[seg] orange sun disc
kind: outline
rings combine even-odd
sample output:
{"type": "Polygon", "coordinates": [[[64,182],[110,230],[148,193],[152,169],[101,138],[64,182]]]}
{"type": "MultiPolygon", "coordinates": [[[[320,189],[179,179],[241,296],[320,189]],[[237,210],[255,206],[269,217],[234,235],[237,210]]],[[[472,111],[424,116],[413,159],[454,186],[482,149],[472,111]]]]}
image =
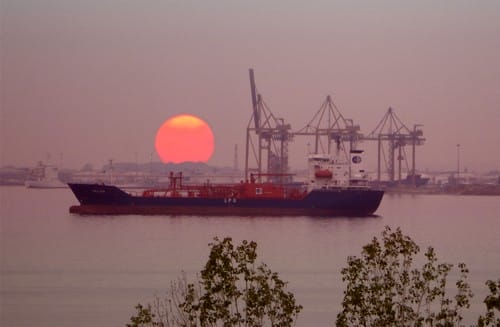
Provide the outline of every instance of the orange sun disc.
{"type": "Polygon", "coordinates": [[[204,120],[192,115],[182,114],[170,118],[164,122],[157,132],[156,136],[155,145],[156,151],[162,162],[166,163],[170,162],[179,163],[188,161],[193,162],[207,162],[212,156],[214,149],[214,136],[210,127],[204,120]]]}

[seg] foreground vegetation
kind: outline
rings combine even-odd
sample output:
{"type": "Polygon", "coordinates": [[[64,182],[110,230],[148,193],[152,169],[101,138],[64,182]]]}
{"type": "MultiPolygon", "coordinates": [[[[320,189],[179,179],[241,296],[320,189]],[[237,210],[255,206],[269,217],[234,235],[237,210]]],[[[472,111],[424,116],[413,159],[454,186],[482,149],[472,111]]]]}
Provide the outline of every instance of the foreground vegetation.
{"type": "Polygon", "coordinates": [[[211,248],[208,261],[201,273],[200,279],[195,283],[187,283],[185,276],[176,282],[172,283],[168,297],[164,299],[157,298],[154,304],[144,307],[140,304],[136,306],[137,315],[131,318],[132,323],[126,326],[266,326],[291,326],[294,322],[302,307],[296,304],[294,295],[286,290],[287,283],[282,281],[277,273],[273,272],[263,263],[256,266],[256,243],[244,241],[238,246],[233,246],[231,237],[220,240],[215,238],[213,243],[209,244],[211,248]]]}
{"type": "MultiPolygon", "coordinates": [[[[415,256],[420,252],[419,246],[408,236],[404,235],[399,228],[395,231],[386,226],[380,240],[376,237],[362,248],[361,257],[347,257],[347,266],[342,271],[342,280],[347,283],[342,304],[342,311],[337,315],[336,326],[432,326],[441,327],[462,326],[463,312],[468,309],[473,295],[467,281],[468,269],[464,263],[458,263],[458,278],[455,283],[456,289],[453,296],[449,296],[448,276],[454,265],[439,262],[432,247],[427,248],[423,265],[418,268],[414,267],[415,256]]],[[[137,313],[126,327],[153,326],[169,327],[175,326],[294,326],[302,306],[298,305],[292,293],[286,291],[287,283],[283,281],[263,263],[256,265],[257,253],[257,243],[245,241],[234,247],[231,237],[220,240],[216,238],[209,244],[211,248],[208,260],[197,281],[190,284],[184,275],[172,284],[166,298],[156,297],[153,303],[136,306],[137,313]]],[[[478,318],[477,327],[495,326],[500,327],[500,280],[486,282],[490,293],[485,299],[486,312],[478,318]]]]}

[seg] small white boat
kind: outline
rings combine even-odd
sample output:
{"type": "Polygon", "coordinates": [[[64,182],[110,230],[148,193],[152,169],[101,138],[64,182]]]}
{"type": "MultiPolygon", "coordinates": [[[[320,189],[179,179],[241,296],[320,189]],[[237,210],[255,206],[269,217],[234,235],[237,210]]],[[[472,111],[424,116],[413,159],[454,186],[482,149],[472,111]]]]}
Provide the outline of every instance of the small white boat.
{"type": "Polygon", "coordinates": [[[58,171],[57,167],[50,165],[46,165],[41,162],[39,162],[36,168],[33,169],[25,182],[25,186],[28,188],[38,188],[42,189],[53,188],[67,188],[68,186],[59,179],[58,175],[58,171]]]}

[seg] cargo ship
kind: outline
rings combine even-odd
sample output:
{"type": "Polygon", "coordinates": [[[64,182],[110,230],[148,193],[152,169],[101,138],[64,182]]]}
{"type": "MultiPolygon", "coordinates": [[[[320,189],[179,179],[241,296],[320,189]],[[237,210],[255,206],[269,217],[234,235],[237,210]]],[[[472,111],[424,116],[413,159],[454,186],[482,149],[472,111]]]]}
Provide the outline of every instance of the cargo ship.
{"type": "Polygon", "coordinates": [[[350,150],[349,162],[336,159],[324,154],[313,154],[308,157],[308,180],[304,183],[295,183],[283,182],[289,175],[271,174],[251,174],[250,179],[232,184],[219,184],[207,182],[200,184],[184,183],[182,173],[170,173],[168,186],[164,188],[147,189],[138,194],[129,193],[113,185],[97,184],[68,184],[80,204],[69,208],[70,213],[86,215],[181,215],[274,216],[369,216],[374,215],[383,197],[384,191],[368,187],[366,174],[362,167],[361,150],[350,150]]]}

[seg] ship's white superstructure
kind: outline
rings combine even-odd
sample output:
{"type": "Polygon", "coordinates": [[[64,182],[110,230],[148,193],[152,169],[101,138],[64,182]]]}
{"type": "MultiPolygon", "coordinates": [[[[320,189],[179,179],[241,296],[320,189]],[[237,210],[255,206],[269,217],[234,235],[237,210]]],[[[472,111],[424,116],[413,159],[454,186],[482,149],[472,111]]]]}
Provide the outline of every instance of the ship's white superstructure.
{"type": "Polygon", "coordinates": [[[36,168],[34,168],[25,183],[26,188],[64,188],[69,187],[59,179],[58,175],[58,171],[57,167],[50,165],[43,164],[42,162],[39,162],[36,168]]]}
{"type": "Polygon", "coordinates": [[[351,150],[348,159],[344,157],[333,157],[328,154],[313,154],[308,157],[308,169],[309,173],[308,180],[308,190],[324,188],[341,187],[367,187],[367,175],[363,167],[362,150],[351,150]]]}

